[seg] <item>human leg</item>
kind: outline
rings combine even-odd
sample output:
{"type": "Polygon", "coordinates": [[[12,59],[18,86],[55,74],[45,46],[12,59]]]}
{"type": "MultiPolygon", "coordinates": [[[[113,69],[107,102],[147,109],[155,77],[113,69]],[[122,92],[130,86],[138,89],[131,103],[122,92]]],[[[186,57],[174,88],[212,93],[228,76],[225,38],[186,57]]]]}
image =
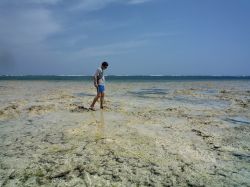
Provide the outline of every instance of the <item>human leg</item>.
{"type": "Polygon", "coordinates": [[[103,109],[104,96],[105,94],[103,93],[105,92],[101,93],[100,102],[101,100],[100,104],[100,108],[103,109]]]}
{"type": "Polygon", "coordinates": [[[97,101],[101,96],[101,93],[97,93],[97,94],[94,99],[90,107],[90,109],[94,109],[94,106],[97,101]]]}

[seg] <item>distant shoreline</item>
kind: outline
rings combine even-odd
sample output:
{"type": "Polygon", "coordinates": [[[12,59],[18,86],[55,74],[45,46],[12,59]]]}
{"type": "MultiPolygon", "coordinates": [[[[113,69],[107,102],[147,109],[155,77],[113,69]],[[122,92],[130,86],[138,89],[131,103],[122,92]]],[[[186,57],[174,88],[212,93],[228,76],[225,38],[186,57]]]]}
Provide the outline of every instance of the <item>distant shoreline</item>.
{"type": "MultiPolygon", "coordinates": [[[[182,81],[189,80],[193,81],[192,80],[196,81],[203,80],[250,80],[250,76],[176,76],[156,75],[138,75],[134,76],[130,75],[126,76],[122,75],[123,76],[115,75],[107,75],[106,78],[108,80],[114,81],[118,81],[122,80],[125,81],[130,81],[134,80],[143,81],[147,80],[150,81],[150,80],[154,81],[164,81],[162,80],[171,81],[175,81],[173,80],[179,81],[184,80],[182,81]]],[[[59,80],[65,81],[69,80],[71,81],[92,80],[92,76],[74,75],[24,75],[20,76],[6,75],[0,75],[0,80],[43,80],[47,81],[52,80],[56,80],[61,81],[59,80]]]]}

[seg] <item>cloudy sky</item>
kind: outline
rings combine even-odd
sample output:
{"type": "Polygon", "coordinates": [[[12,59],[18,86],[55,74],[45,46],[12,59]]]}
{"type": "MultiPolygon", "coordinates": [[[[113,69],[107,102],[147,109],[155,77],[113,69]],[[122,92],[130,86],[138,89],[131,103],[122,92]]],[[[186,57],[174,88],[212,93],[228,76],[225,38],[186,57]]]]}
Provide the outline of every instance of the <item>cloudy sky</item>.
{"type": "Polygon", "coordinates": [[[21,0],[0,0],[0,74],[21,75],[25,74],[42,75],[60,74],[69,75],[91,75],[102,61],[108,61],[110,65],[107,74],[124,75],[250,75],[250,0],[244,0],[21,0]]]}

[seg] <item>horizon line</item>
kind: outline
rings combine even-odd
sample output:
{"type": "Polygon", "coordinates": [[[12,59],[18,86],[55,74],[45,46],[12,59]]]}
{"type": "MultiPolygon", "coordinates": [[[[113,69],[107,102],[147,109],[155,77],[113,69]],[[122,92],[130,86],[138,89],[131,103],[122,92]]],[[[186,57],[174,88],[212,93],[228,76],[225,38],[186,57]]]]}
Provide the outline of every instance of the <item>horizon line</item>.
{"type": "MultiPolygon", "coordinates": [[[[130,77],[141,77],[145,76],[150,77],[250,77],[250,75],[160,75],[162,74],[156,75],[151,75],[153,74],[147,75],[115,75],[109,74],[111,75],[104,75],[107,77],[111,76],[130,77]]],[[[23,75],[0,75],[0,77],[23,77],[32,76],[36,77],[41,76],[47,76],[64,77],[85,77],[94,76],[92,75],[70,75],[58,74],[60,75],[52,74],[39,74],[25,74],[23,75]]]]}

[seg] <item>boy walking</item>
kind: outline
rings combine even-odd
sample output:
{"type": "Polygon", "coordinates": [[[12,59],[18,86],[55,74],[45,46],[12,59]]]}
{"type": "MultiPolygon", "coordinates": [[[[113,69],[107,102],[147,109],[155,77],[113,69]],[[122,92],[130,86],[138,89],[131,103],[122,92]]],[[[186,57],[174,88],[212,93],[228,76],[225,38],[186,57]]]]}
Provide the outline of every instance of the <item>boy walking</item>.
{"type": "Polygon", "coordinates": [[[97,69],[95,74],[94,77],[94,86],[95,86],[97,90],[97,94],[94,99],[90,107],[91,110],[95,110],[94,106],[98,99],[100,98],[100,108],[103,109],[104,94],[105,88],[105,83],[104,70],[107,69],[108,65],[108,63],[107,62],[103,62],[101,65],[101,67],[97,69]]]}

